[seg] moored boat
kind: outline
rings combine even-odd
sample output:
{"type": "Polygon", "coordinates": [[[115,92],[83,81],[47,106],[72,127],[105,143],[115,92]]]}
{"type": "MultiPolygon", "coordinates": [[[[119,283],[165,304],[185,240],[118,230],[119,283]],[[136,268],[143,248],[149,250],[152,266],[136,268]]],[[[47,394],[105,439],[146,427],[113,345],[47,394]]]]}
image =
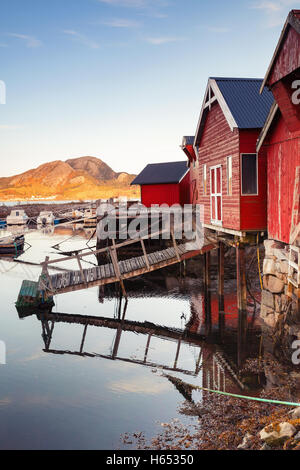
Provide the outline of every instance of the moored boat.
{"type": "Polygon", "coordinates": [[[10,215],[6,218],[7,225],[23,225],[27,224],[28,220],[28,217],[24,210],[12,210],[10,215]]]}
{"type": "Polygon", "coordinates": [[[84,213],[84,226],[87,227],[92,227],[97,225],[97,213],[96,208],[88,208],[90,209],[86,209],[84,213]]]}
{"type": "Polygon", "coordinates": [[[37,224],[40,225],[53,225],[55,220],[55,218],[52,212],[50,211],[42,211],[38,217],[37,220],[37,224]]]}
{"type": "Polygon", "coordinates": [[[14,254],[16,255],[23,251],[24,247],[25,240],[24,235],[17,236],[9,235],[5,235],[7,236],[0,237],[0,254],[14,254]]]}

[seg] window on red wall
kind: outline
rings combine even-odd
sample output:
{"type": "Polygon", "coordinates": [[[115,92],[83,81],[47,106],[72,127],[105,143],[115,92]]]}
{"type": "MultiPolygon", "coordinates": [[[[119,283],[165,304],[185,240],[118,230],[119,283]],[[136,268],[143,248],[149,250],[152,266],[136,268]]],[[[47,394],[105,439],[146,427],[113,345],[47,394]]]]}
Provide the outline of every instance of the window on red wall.
{"type": "Polygon", "coordinates": [[[257,158],[257,154],[241,154],[241,183],[242,195],[258,195],[258,177],[257,158]]]}
{"type": "Polygon", "coordinates": [[[232,156],[228,156],[230,157],[227,157],[227,195],[231,196],[232,194],[232,156]]]}
{"type": "Polygon", "coordinates": [[[203,166],[203,194],[206,195],[207,195],[207,166],[205,163],[203,166]]]}

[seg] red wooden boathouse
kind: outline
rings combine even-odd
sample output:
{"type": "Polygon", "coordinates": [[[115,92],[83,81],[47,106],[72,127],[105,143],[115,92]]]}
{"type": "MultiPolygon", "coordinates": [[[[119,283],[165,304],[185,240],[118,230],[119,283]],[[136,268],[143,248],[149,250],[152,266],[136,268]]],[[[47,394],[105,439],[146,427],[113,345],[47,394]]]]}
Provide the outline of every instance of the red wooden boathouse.
{"type": "Polygon", "coordinates": [[[218,231],[222,231],[242,236],[245,231],[265,231],[267,226],[267,217],[266,156],[256,154],[256,143],[274,100],[272,94],[265,88],[261,96],[259,92],[263,79],[223,78],[209,78],[207,87],[194,142],[194,147],[196,159],[191,166],[191,181],[196,181],[192,199],[196,203],[204,205],[205,211],[205,227],[218,231]]]}
{"type": "Polygon", "coordinates": [[[141,185],[141,196],[142,204],[147,207],[151,207],[153,205],[159,205],[166,204],[170,206],[177,204],[184,205],[190,203],[190,170],[185,160],[180,162],[160,163],[147,165],[143,171],[139,174],[131,184],[132,185],[141,185]]]}
{"type": "Polygon", "coordinates": [[[268,230],[269,238],[289,244],[294,244],[299,233],[299,207],[300,189],[299,185],[300,169],[300,10],[293,10],[289,14],[262,86],[270,87],[276,101],[271,110],[259,139],[257,148],[261,155],[267,156],[268,168],[267,176],[268,186],[268,230]]]}

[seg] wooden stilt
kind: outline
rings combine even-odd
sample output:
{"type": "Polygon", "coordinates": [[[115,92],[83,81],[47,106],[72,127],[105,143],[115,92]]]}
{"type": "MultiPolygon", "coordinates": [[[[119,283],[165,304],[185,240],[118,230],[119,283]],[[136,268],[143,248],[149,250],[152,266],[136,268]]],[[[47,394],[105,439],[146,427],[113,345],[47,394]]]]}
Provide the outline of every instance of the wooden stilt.
{"type": "Polygon", "coordinates": [[[211,257],[210,252],[206,252],[204,256],[204,294],[205,316],[205,320],[207,331],[207,333],[209,333],[211,329],[212,320],[211,317],[211,302],[210,281],[210,265],[211,257]]]}
{"type": "Polygon", "coordinates": [[[245,351],[247,331],[247,298],[246,275],[245,250],[245,245],[238,243],[236,250],[237,283],[237,294],[238,316],[238,365],[241,366],[244,360],[245,356],[245,351]]]}
{"type": "Polygon", "coordinates": [[[147,341],[146,350],[145,348],[144,363],[148,362],[147,361],[147,360],[150,344],[152,336],[152,334],[149,334],[147,341]]]}
{"type": "Polygon", "coordinates": [[[115,273],[120,283],[122,291],[124,297],[127,298],[127,294],[122,276],[120,271],[118,259],[116,246],[115,241],[116,240],[112,239],[113,249],[110,249],[110,252],[113,265],[115,273]]]}
{"type": "Polygon", "coordinates": [[[178,341],[177,352],[176,350],[176,355],[174,363],[174,369],[177,369],[177,365],[180,351],[181,345],[181,339],[179,339],[178,341]]]}
{"type": "Polygon", "coordinates": [[[219,244],[218,251],[218,296],[219,318],[219,330],[221,339],[223,338],[225,326],[225,322],[224,301],[224,245],[221,241],[219,244]]]}
{"type": "Polygon", "coordinates": [[[88,325],[89,324],[86,324],[84,330],[81,344],[80,348],[80,352],[82,355],[83,351],[84,345],[87,331],[88,325]]]}

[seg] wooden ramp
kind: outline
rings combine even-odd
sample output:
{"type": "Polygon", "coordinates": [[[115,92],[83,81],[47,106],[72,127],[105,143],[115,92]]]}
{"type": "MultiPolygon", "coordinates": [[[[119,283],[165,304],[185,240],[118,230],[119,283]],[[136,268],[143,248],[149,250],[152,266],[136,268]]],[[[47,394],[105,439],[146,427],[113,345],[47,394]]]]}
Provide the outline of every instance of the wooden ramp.
{"type": "Polygon", "coordinates": [[[126,260],[120,261],[117,258],[117,251],[118,247],[137,242],[136,240],[118,245],[114,245],[104,250],[99,250],[85,254],[51,261],[47,258],[43,265],[43,272],[39,280],[39,291],[47,296],[70,292],[119,282],[122,284],[124,280],[136,277],[172,265],[176,264],[199,255],[214,248],[214,245],[208,245],[201,249],[195,249],[195,244],[187,243],[178,244],[175,242],[173,247],[152,253],[146,253],[145,245],[142,239],[139,241],[142,245],[144,255],[126,260]],[[109,253],[112,262],[104,265],[87,269],[83,269],[81,263],[82,258],[87,255],[96,254],[105,251],[109,253]],[[79,266],[79,270],[50,275],[48,271],[48,265],[72,259],[77,259],[79,266]]]}

